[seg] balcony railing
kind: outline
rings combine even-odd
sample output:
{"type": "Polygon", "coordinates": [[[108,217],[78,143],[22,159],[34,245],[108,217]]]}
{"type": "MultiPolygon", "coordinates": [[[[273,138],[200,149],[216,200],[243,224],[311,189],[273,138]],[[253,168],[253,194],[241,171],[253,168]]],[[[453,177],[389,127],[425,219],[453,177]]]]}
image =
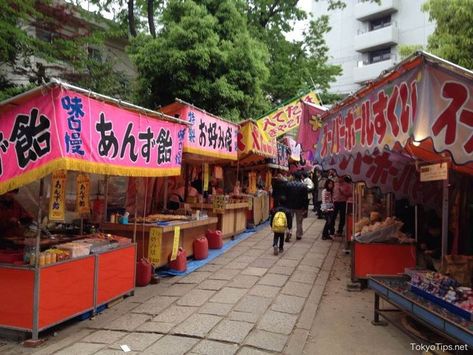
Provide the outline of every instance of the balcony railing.
{"type": "Polygon", "coordinates": [[[389,25],[372,31],[360,31],[358,35],[355,38],[354,49],[359,52],[365,52],[380,48],[392,46],[398,44],[399,32],[396,21],[389,25]]]}
{"type": "Polygon", "coordinates": [[[373,18],[384,16],[398,11],[399,7],[399,0],[382,0],[380,4],[368,0],[364,1],[359,0],[355,7],[355,18],[360,21],[365,21],[369,20],[373,18]]]}

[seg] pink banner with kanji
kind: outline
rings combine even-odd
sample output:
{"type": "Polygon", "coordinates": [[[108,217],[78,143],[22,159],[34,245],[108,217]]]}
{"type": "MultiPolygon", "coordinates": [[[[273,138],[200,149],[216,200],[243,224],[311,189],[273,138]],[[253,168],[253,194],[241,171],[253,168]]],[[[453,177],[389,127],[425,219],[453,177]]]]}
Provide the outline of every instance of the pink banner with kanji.
{"type": "Polygon", "coordinates": [[[420,141],[430,138],[436,152],[449,151],[457,164],[465,164],[473,161],[473,85],[472,80],[444,68],[423,62],[409,70],[403,70],[397,78],[379,88],[371,90],[365,96],[351,104],[343,107],[324,119],[316,151],[317,158],[321,159],[335,155],[349,153],[353,155],[371,153],[376,149],[381,150],[385,147],[392,148],[397,142],[404,146],[409,139],[420,141]]]}
{"type": "Polygon", "coordinates": [[[215,158],[233,160],[238,160],[237,149],[237,145],[238,125],[212,115],[200,109],[182,102],[176,102],[161,109],[161,111],[169,115],[176,116],[190,123],[187,131],[185,135],[184,146],[184,152],[215,158]]]}
{"type": "Polygon", "coordinates": [[[112,175],[135,176],[165,176],[178,175],[180,171],[183,143],[186,127],[180,123],[163,120],[119,107],[61,87],[53,87],[31,96],[17,105],[8,104],[1,108],[0,129],[0,194],[35,180],[59,169],[64,169],[112,175]]]}

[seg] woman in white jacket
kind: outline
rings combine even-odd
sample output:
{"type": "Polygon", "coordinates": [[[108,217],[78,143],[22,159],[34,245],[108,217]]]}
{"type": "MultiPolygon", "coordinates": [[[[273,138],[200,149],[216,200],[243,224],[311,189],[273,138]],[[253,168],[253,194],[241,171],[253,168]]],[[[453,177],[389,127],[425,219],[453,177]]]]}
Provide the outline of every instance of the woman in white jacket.
{"type": "Polygon", "coordinates": [[[322,240],[333,240],[334,230],[334,212],[333,193],[334,183],[331,179],[327,179],[325,183],[324,188],[322,192],[322,200],[321,209],[324,214],[326,221],[322,234],[322,240]]]}

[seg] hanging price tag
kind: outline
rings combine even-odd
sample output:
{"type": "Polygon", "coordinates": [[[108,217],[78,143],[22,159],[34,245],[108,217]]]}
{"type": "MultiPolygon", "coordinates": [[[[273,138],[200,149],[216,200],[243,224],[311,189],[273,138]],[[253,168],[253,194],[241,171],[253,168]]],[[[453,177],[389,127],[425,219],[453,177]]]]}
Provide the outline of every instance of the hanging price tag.
{"type": "Polygon", "coordinates": [[[59,170],[52,173],[51,178],[51,187],[49,207],[49,221],[65,221],[65,193],[67,174],[67,170],[59,170]]]}
{"type": "Polygon", "coordinates": [[[180,237],[180,226],[175,226],[174,228],[174,232],[173,247],[171,256],[170,260],[172,261],[176,260],[179,247],[180,237]]]}
{"type": "Polygon", "coordinates": [[[90,206],[89,202],[90,198],[90,180],[88,175],[84,174],[78,174],[76,182],[76,211],[80,214],[86,214],[90,213],[90,206]]]}
{"type": "Polygon", "coordinates": [[[208,191],[209,181],[209,166],[206,162],[204,165],[204,174],[203,191],[208,191]]]}
{"type": "Polygon", "coordinates": [[[160,228],[150,228],[150,236],[148,248],[148,258],[153,265],[158,265],[161,260],[162,240],[162,229],[160,228]]]}

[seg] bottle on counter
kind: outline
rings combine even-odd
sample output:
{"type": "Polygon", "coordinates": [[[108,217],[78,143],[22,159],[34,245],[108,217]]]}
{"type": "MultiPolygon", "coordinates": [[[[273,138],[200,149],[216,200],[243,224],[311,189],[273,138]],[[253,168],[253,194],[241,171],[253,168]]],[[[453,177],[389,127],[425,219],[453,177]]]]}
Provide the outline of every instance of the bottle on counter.
{"type": "Polygon", "coordinates": [[[45,254],[43,253],[41,253],[39,259],[39,266],[44,266],[45,264],[45,254]]]}
{"type": "Polygon", "coordinates": [[[47,253],[49,252],[45,253],[45,265],[51,264],[52,260],[51,262],[51,253],[47,253]]]}

